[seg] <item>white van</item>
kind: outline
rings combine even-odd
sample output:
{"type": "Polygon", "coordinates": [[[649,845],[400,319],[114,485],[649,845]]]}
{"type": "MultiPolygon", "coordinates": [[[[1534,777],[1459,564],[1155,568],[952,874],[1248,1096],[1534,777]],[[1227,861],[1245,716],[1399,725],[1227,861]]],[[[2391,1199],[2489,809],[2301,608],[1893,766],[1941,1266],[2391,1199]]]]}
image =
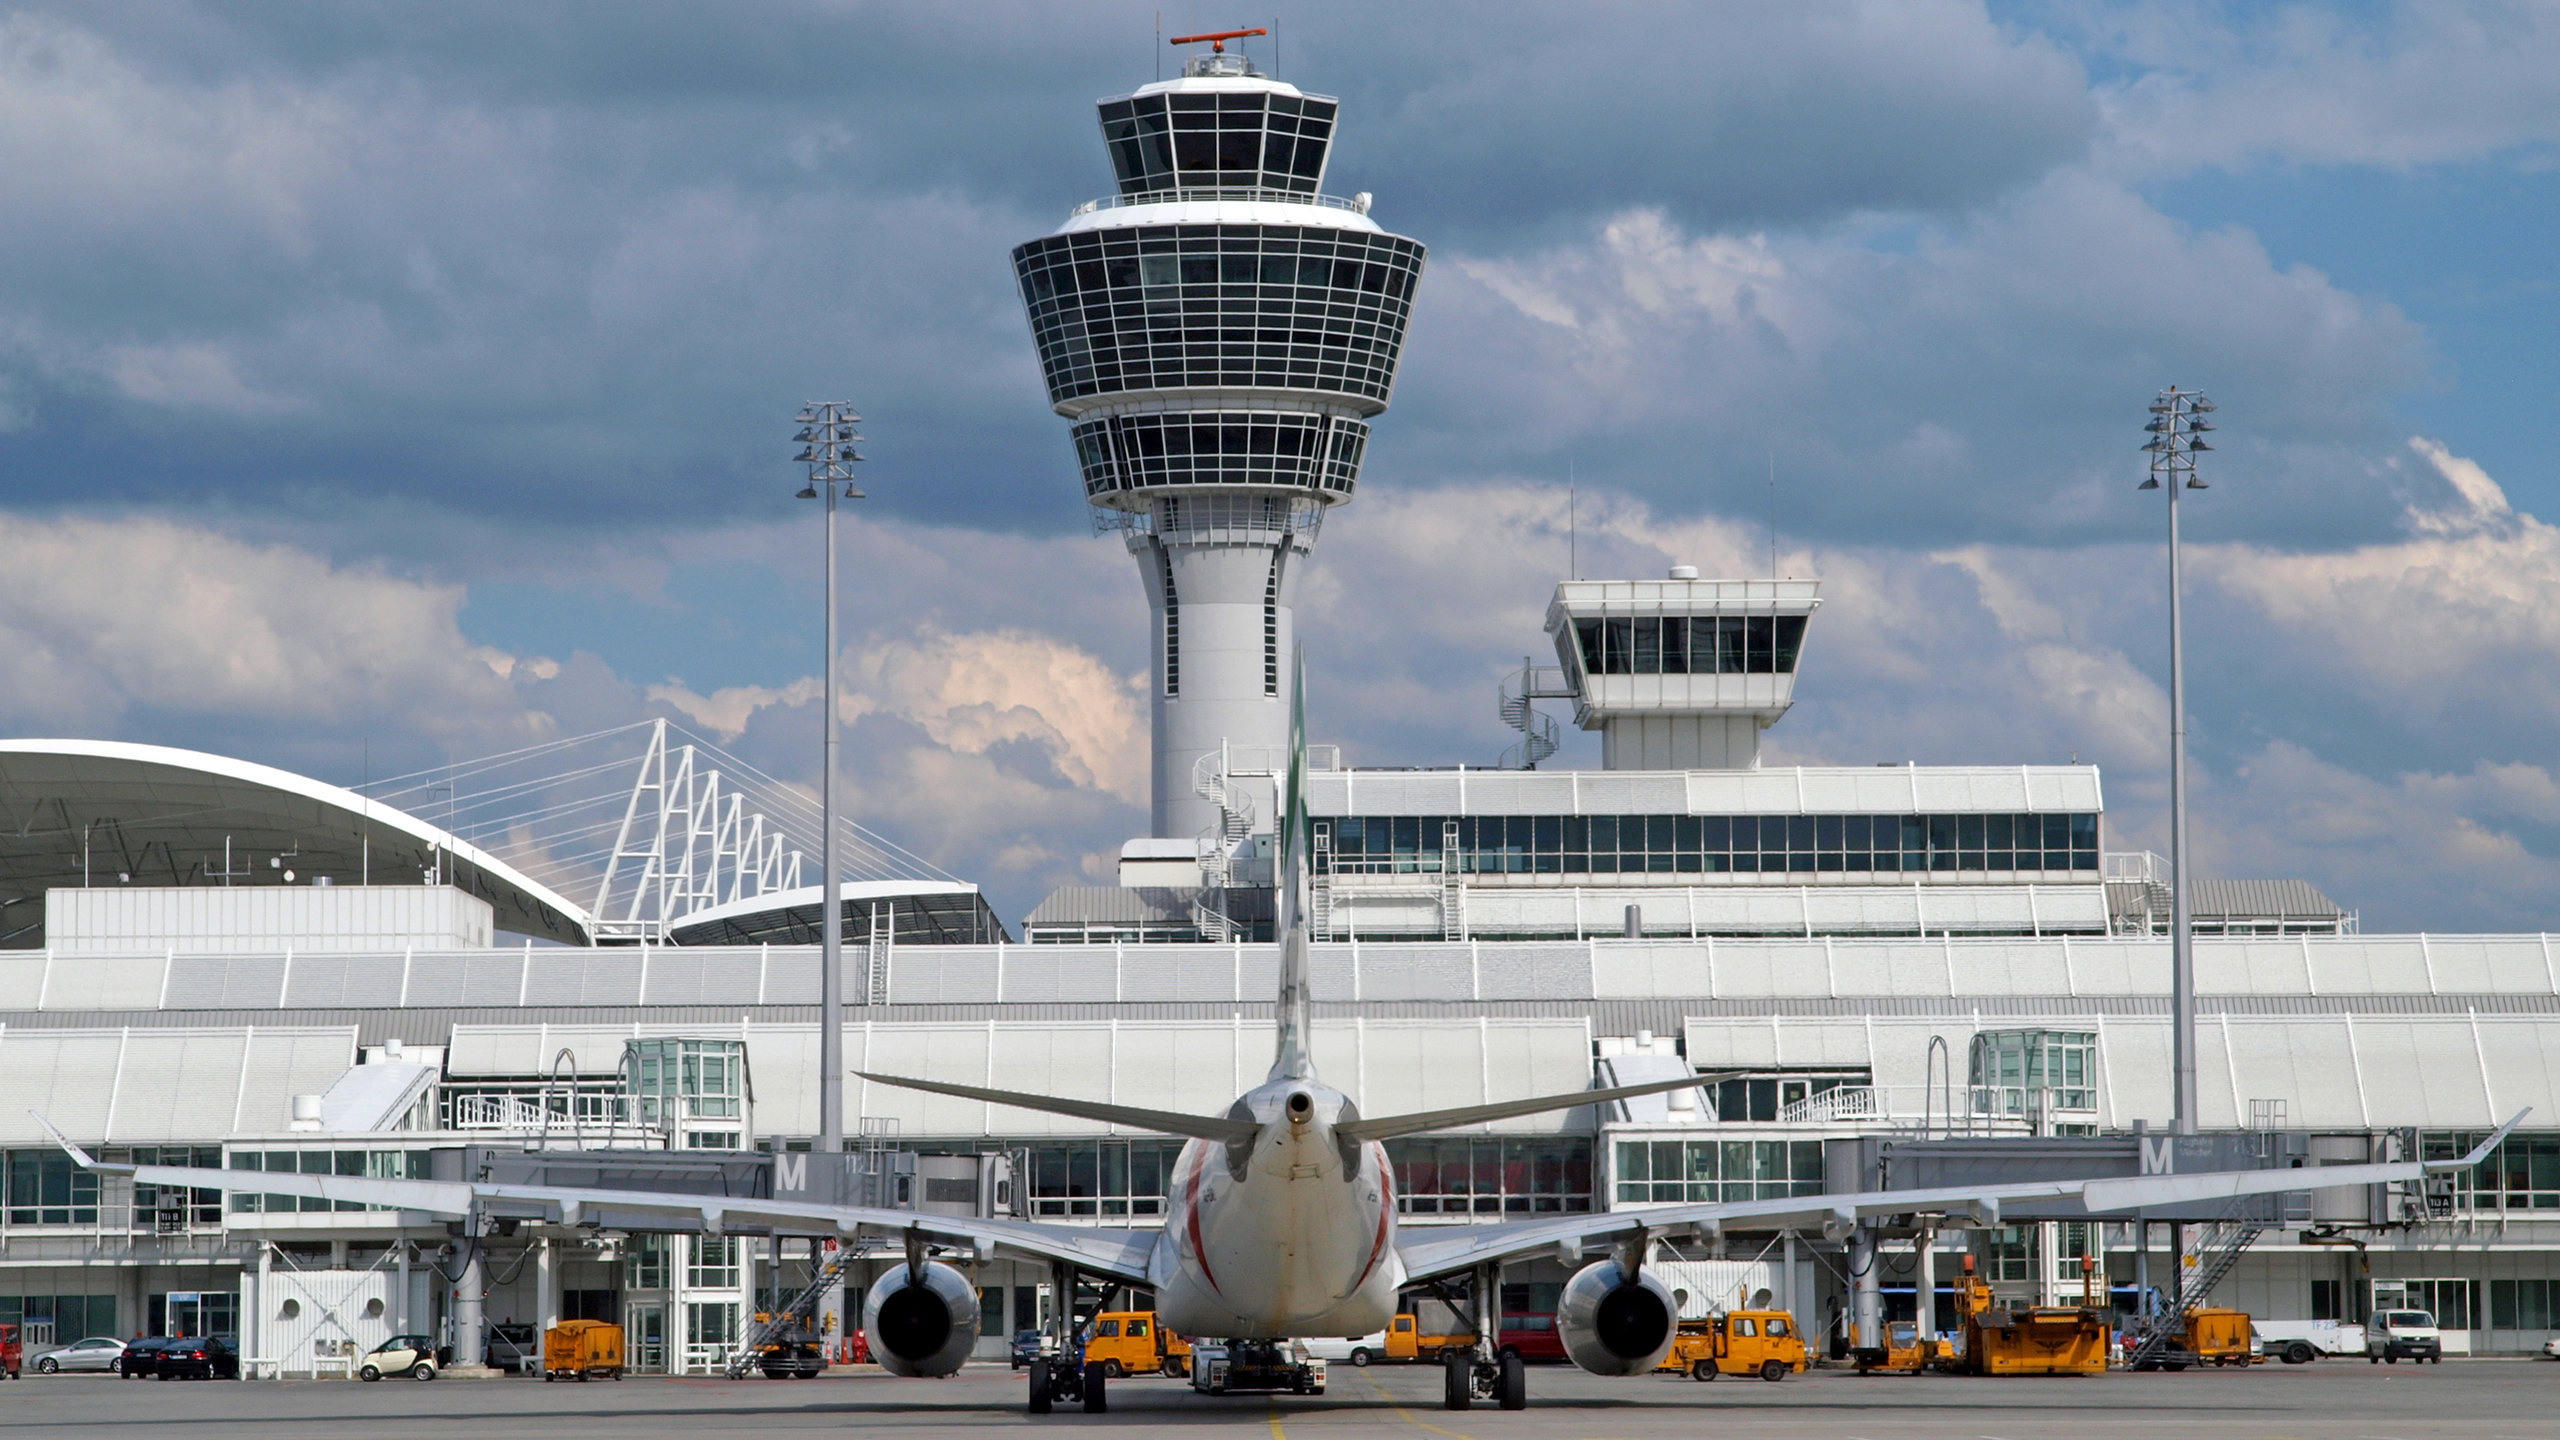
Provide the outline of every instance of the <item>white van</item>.
{"type": "Polygon", "coordinates": [[[2443,1343],[2435,1316],[2426,1310],[2390,1309],[2376,1312],[2371,1323],[2367,1352],[2368,1361],[2395,1363],[2404,1356],[2415,1363],[2441,1363],[2443,1343]]]}
{"type": "Polygon", "coordinates": [[[1335,1362],[1347,1362],[1361,1368],[1388,1356],[1386,1332],[1382,1330],[1364,1337],[1309,1337],[1299,1341],[1309,1358],[1335,1362]]]}

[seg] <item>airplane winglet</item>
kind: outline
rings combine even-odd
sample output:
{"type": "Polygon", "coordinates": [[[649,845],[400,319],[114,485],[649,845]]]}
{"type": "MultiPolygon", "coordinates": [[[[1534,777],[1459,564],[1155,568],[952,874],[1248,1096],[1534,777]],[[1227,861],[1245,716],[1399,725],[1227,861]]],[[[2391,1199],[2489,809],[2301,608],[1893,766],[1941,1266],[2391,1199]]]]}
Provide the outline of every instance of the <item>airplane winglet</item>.
{"type": "Polygon", "coordinates": [[[2425,1161],[2425,1169],[2431,1172],[2454,1171],[2478,1166],[2486,1161],[2488,1157],[2531,1112],[2531,1106],[2518,1112],[2466,1155],[2457,1160],[2425,1161]]]}
{"type": "Polygon", "coordinates": [[[28,1114],[57,1145],[71,1156],[83,1170],[93,1170],[99,1167],[95,1158],[60,1132],[44,1115],[29,1109],[28,1114]]]}

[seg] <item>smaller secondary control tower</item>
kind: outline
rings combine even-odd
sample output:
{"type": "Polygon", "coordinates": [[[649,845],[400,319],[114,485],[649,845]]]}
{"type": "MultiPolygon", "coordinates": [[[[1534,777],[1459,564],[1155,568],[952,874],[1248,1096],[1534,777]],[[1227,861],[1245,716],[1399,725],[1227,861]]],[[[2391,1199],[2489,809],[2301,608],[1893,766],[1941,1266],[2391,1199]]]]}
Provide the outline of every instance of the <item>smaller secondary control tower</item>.
{"type": "Polygon", "coordinates": [[[1012,252],[1053,408],[1070,421],[1086,494],[1102,526],[1121,532],[1147,587],[1157,645],[1153,706],[1152,829],[1160,839],[1207,840],[1234,820],[1214,796],[1223,790],[1222,752],[1239,770],[1273,770],[1287,741],[1285,680],[1298,566],[1309,553],[1325,510],[1352,497],[1372,417],[1386,409],[1424,252],[1418,242],[1387,234],[1369,218],[1366,193],[1347,200],[1321,193],[1338,104],[1262,75],[1223,43],[1260,30],[1176,38],[1213,47],[1188,59],[1182,75],[1098,105],[1119,193],[1081,205],[1058,232],[1012,252]]]}

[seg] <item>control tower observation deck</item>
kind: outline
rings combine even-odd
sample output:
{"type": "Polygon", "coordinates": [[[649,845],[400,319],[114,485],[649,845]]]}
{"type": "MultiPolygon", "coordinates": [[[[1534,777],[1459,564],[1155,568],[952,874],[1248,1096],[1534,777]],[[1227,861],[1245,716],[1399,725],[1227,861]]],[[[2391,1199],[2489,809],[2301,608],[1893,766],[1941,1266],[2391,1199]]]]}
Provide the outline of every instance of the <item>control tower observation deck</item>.
{"type": "Polygon", "coordinates": [[[1188,60],[1183,75],[1098,104],[1119,194],[1081,205],[1056,234],[1017,247],[1012,256],[1054,410],[1069,420],[1087,497],[1102,527],[1120,532],[1138,565],[1151,608],[1156,648],[1153,707],[1152,830],[1161,839],[1204,838],[1228,821],[1214,795],[1226,782],[1208,758],[1222,753],[1238,768],[1274,769],[1288,738],[1285,687],[1297,578],[1327,509],[1352,498],[1373,417],[1387,408],[1424,248],[1373,223],[1366,193],[1345,201],[1322,193],[1338,103],[1261,75],[1241,55],[1215,50],[1188,60]]]}

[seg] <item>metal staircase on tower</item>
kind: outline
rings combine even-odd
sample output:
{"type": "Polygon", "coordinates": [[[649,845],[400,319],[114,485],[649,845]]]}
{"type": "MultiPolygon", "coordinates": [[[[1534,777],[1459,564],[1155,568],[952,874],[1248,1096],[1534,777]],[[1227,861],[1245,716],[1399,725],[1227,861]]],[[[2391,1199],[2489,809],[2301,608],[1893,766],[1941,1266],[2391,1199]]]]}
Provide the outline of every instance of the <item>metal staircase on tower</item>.
{"type": "Polygon", "coordinates": [[[1502,680],[1497,711],[1505,724],[1524,733],[1522,741],[1506,750],[1498,762],[1500,769],[1533,769],[1560,748],[1560,730],[1554,719],[1537,711],[1533,702],[1540,699],[1572,699],[1576,693],[1562,667],[1533,665],[1526,656],[1521,670],[1502,680]]]}
{"type": "Polygon", "coordinates": [[[1253,833],[1255,813],[1251,799],[1232,781],[1228,751],[1223,746],[1219,752],[1200,756],[1194,767],[1195,793],[1217,804],[1218,821],[1199,836],[1197,850],[1203,890],[1193,906],[1194,919],[1205,942],[1222,943],[1241,938],[1241,929],[1228,912],[1226,894],[1233,880],[1235,854],[1253,833]]]}

